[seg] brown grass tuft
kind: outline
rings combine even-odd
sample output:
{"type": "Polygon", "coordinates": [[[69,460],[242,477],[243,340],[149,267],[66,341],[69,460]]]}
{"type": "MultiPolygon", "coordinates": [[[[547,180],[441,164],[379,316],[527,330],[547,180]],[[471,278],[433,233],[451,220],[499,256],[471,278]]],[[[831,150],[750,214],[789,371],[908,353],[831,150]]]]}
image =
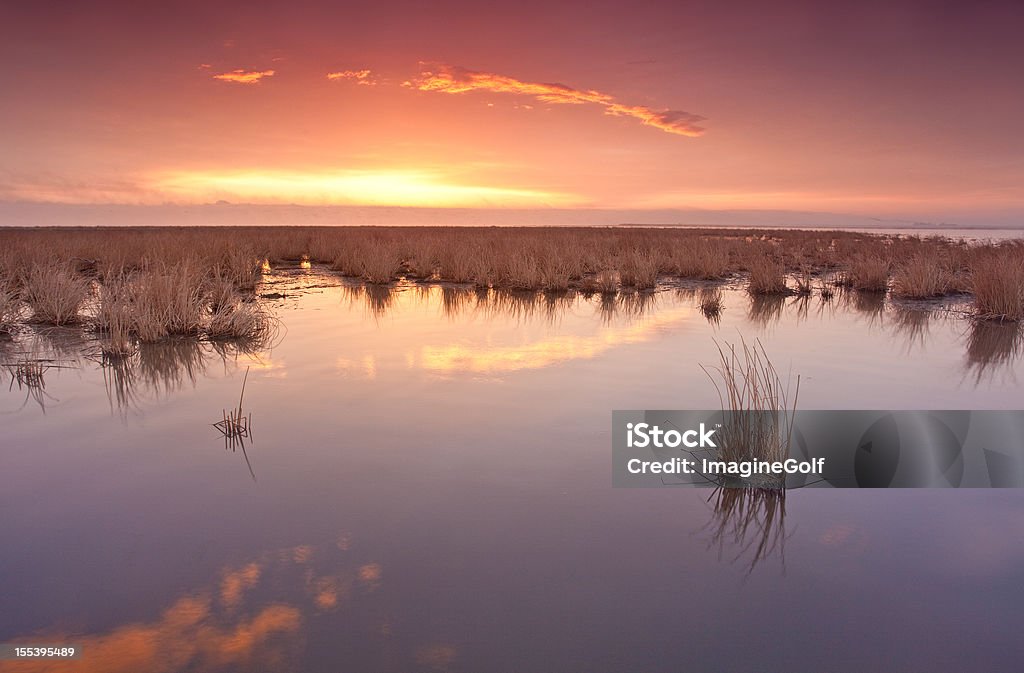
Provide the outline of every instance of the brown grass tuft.
{"type": "Polygon", "coordinates": [[[975,313],[979,318],[989,320],[1008,320],[1015,321],[1024,320],[1024,266],[1017,245],[1012,248],[985,256],[975,262],[970,275],[970,284],[974,297],[975,313]]]}
{"type": "Polygon", "coordinates": [[[750,273],[748,285],[748,291],[755,295],[783,295],[791,292],[786,283],[785,268],[781,261],[772,258],[768,256],[759,256],[752,259],[748,262],[750,273]]]}
{"type": "Polygon", "coordinates": [[[865,254],[859,254],[850,258],[845,271],[840,278],[840,282],[843,286],[862,291],[884,292],[888,287],[890,265],[884,258],[872,256],[865,254]]]}
{"type": "Polygon", "coordinates": [[[33,311],[32,321],[55,325],[66,325],[81,322],[80,309],[90,293],[90,281],[76,274],[67,263],[51,262],[32,266],[25,277],[23,297],[33,311]]]}
{"type": "Polygon", "coordinates": [[[944,261],[937,254],[918,254],[901,266],[897,267],[893,274],[893,295],[898,297],[923,299],[946,295],[949,292],[953,282],[952,273],[944,261]]]}

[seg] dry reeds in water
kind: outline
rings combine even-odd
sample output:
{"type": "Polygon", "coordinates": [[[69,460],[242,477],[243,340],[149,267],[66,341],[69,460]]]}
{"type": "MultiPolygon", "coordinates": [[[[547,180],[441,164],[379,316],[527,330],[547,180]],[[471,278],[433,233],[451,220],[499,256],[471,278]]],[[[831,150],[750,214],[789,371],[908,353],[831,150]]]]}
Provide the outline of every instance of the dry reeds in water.
{"type": "Polygon", "coordinates": [[[18,291],[10,284],[0,278],[0,335],[8,335],[12,334],[21,318],[21,311],[22,303],[18,291]]]}
{"type": "Polygon", "coordinates": [[[978,318],[986,320],[1011,321],[1024,320],[1024,260],[1019,252],[1024,246],[1015,246],[1004,251],[989,255],[974,265],[970,275],[970,284],[974,299],[975,313],[978,318]]]}
{"type": "Polygon", "coordinates": [[[214,294],[214,300],[211,304],[211,313],[204,331],[210,339],[245,340],[259,344],[269,341],[273,332],[274,322],[271,316],[254,301],[246,301],[229,287],[223,287],[214,294]]]}
{"type": "Polygon", "coordinates": [[[81,322],[80,309],[90,293],[90,282],[76,273],[69,265],[58,262],[49,262],[30,267],[24,279],[23,298],[32,310],[32,321],[59,326],[81,322]]]}
{"type": "Polygon", "coordinates": [[[625,256],[619,268],[621,282],[623,286],[639,289],[650,289],[656,286],[659,273],[659,266],[657,258],[652,253],[640,252],[634,252],[625,256]]]}
{"type": "Polygon", "coordinates": [[[884,258],[860,254],[852,257],[848,263],[847,267],[840,280],[843,286],[858,290],[872,292],[885,292],[888,287],[890,265],[884,258]]]}
{"type": "Polygon", "coordinates": [[[933,254],[919,254],[906,263],[896,268],[893,274],[893,296],[915,299],[922,299],[942,296],[949,292],[953,282],[952,272],[938,256],[933,254]]]}
{"type": "MultiPolygon", "coordinates": [[[[717,344],[721,364],[709,368],[701,365],[718,392],[726,420],[719,436],[718,459],[726,461],[782,461],[788,459],[800,381],[798,375],[791,403],[789,397],[789,384],[784,385],[759,339],[751,346],[741,339],[741,346],[717,344]],[[713,376],[712,372],[716,373],[722,384],[713,376]]],[[[776,475],[769,475],[763,484],[750,482],[742,485],[781,487],[785,482],[776,475]]]]}
{"type": "Polygon", "coordinates": [[[750,274],[748,285],[748,293],[755,295],[784,295],[790,293],[785,277],[785,268],[782,262],[767,256],[759,256],[749,262],[750,274]]]}
{"type": "Polygon", "coordinates": [[[133,353],[137,347],[134,336],[135,329],[130,286],[123,277],[109,280],[99,287],[99,303],[95,320],[96,326],[104,337],[102,348],[103,354],[108,357],[127,356],[133,353]]]}
{"type": "Polygon", "coordinates": [[[251,431],[251,413],[247,415],[243,412],[243,406],[245,387],[249,370],[247,366],[243,381],[238,407],[229,410],[225,409],[222,413],[222,419],[212,424],[224,435],[226,444],[233,447],[237,444],[244,445],[244,441],[252,438],[251,431]]]}

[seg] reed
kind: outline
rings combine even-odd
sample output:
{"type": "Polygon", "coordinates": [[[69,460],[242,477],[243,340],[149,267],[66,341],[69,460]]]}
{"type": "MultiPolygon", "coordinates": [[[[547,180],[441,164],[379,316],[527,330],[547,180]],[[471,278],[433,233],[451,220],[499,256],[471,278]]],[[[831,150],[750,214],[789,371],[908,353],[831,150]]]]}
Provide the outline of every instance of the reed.
{"type": "Polygon", "coordinates": [[[862,291],[875,292],[883,292],[888,289],[890,266],[886,259],[862,253],[851,256],[848,262],[845,271],[840,278],[840,282],[843,286],[862,291]]]}
{"type": "MultiPolygon", "coordinates": [[[[225,440],[225,446],[233,449],[237,446],[244,448],[245,439],[252,440],[252,420],[251,413],[245,414],[243,410],[244,393],[249,371],[247,366],[243,381],[238,406],[229,410],[222,410],[222,419],[217,421],[212,424],[223,436],[225,440]]],[[[250,473],[252,469],[250,464],[250,473]]]]}
{"type": "Polygon", "coordinates": [[[953,285],[953,274],[945,262],[936,254],[930,253],[916,255],[904,264],[896,268],[893,273],[893,285],[892,292],[894,296],[915,299],[922,299],[942,296],[948,293],[953,285]]]}
{"type": "MultiPolygon", "coordinates": [[[[782,461],[788,459],[800,383],[799,375],[790,401],[789,384],[783,382],[759,340],[750,345],[741,339],[740,347],[718,344],[719,365],[712,367],[701,366],[717,390],[726,420],[719,435],[718,459],[726,461],[782,461]]],[[[774,475],[759,477],[765,483],[744,482],[744,486],[780,487],[785,484],[774,475]]]]}
{"type": "Polygon", "coordinates": [[[649,252],[634,251],[624,255],[619,267],[620,279],[623,286],[639,289],[650,289],[656,286],[659,274],[659,260],[655,255],[649,252]]]}
{"type": "Polygon", "coordinates": [[[19,292],[14,288],[12,283],[0,278],[0,335],[11,335],[15,330],[17,324],[21,321],[22,304],[19,292]]]}
{"type": "Polygon", "coordinates": [[[1024,267],[1018,254],[1022,246],[1013,246],[986,255],[973,266],[970,276],[970,285],[974,298],[974,309],[977,317],[984,320],[1015,321],[1024,320],[1024,267]]]}
{"type": "Polygon", "coordinates": [[[41,262],[30,267],[25,275],[23,294],[25,301],[32,310],[32,321],[54,325],[67,325],[81,322],[80,310],[90,293],[91,286],[89,281],[75,273],[67,262],[41,262]]]}
{"type": "Polygon", "coordinates": [[[792,292],[786,284],[785,267],[781,261],[767,256],[759,256],[748,262],[750,273],[748,284],[748,292],[754,295],[784,295],[792,292]]]}
{"type": "Polygon", "coordinates": [[[127,356],[135,352],[136,345],[130,282],[122,277],[108,280],[108,281],[99,287],[99,302],[94,321],[96,327],[104,337],[102,348],[103,355],[108,357],[127,356]]]}

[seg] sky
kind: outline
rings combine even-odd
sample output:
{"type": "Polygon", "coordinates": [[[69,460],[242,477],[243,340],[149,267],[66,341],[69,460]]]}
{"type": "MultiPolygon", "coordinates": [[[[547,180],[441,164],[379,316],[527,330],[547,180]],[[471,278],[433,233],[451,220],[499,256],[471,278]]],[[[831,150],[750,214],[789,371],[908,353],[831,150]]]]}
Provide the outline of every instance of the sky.
{"type": "Polygon", "coordinates": [[[215,3],[53,2],[6,3],[0,21],[0,202],[20,204],[178,206],[214,203],[321,206],[409,206],[434,208],[813,211],[921,221],[1024,226],[1024,85],[1024,4],[1017,2],[532,2],[221,2],[215,3]]]}

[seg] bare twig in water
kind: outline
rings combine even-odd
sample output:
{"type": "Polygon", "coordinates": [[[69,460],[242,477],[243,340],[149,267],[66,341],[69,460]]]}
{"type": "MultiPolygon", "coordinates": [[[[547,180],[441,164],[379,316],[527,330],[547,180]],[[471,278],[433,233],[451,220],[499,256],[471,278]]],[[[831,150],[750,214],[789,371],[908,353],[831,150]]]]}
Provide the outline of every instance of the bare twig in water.
{"type": "Polygon", "coordinates": [[[245,440],[253,441],[251,411],[247,416],[243,410],[244,394],[249,368],[247,367],[243,380],[238,406],[234,409],[222,411],[222,419],[212,424],[222,433],[225,440],[225,449],[229,448],[233,451],[241,448],[251,475],[255,482],[255,475],[245,449],[245,440]]]}

